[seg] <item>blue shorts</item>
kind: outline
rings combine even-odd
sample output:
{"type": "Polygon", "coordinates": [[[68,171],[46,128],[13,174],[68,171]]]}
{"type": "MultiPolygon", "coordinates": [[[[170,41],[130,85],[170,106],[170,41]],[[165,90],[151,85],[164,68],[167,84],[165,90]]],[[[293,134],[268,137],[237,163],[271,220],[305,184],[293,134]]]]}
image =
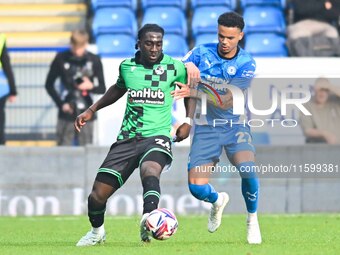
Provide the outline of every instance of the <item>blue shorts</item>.
{"type": "Polygon", "coordinates": [[[189,169],[209,163],[213,162],[215,163],[219,161],[219,158],[222,152],[222,148],[224,148],[228,158],[232,157],[235,153],[242,151],[251,151],[255,153],[255,147],[251,144],[252,138],[249,126],[239,125],[235,125],[232,127],[227,128],[219,127],[214,127],[206,125],[196,125],[190,152],[189,158],[188,169],[189,169]]]}

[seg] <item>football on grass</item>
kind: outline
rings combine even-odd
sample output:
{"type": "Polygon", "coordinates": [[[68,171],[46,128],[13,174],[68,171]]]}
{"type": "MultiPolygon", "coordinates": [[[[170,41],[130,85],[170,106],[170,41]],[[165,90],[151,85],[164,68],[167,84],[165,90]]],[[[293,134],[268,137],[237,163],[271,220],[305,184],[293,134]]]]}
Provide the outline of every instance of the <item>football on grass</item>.
{"type": "Polygon", "coordinates": [[[178,226],[178,222],[174,213],[167,209],[163,208],[159,208],[152,211],[147,218],[145,224],[147,231],[149,231],[152,237],[157,240],[165,240],[171,237],[177,230],[178,226]]]}

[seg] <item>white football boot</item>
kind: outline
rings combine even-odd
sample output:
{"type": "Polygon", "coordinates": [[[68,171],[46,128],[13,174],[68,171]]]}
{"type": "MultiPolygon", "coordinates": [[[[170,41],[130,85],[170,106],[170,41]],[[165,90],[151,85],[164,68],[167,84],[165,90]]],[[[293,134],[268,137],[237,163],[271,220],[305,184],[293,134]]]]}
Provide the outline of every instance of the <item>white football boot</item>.
{"type": "Polygon", "coordinates": [[[218,228],[220,226],[222,217],[223,211],[225,207],[229,201],[229,196],[227,193],[223,192],[217,194],[222,197],[222,204],[219,206],[215,205],[217,204],[212,204],[209,217],[208,220],[208,231],[212,233],[216,231],[218,228]]]}
{"type": "Polygon", "coordinates": [[[77,246],[92,246],[97,244],[101,244],[105,242],[106,238],[105,230],[100,232],[96,233],[93,232],[93,229],[91,229],[87,234],[80,239],[76,245],[77,246]]]}
{"type": "Polygon", "coordinates": [[[249,244],[260,244],[262,243],[262,239],[259,225],[257,217],[257,216],[256,212],[253,217],[250,218],[248,215],[247,226],[247,240],[249,244]]]}
{"type": "Polygon", "coordinates": [[[142,242],[151,242],[151,238],[149,233],[146,229],[145,222],[149,214],[150,213],[145,213],[145,215],[144,213],[140,222],[140,237],[142,242]]]}

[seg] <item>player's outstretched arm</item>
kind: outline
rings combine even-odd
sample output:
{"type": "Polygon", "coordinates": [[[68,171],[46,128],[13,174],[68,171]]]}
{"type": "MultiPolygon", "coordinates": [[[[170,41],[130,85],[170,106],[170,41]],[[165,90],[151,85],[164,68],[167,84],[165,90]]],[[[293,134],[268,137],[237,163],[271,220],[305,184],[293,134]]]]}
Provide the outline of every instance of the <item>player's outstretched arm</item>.
{"type": "Polygon", "coordinates": [[[94,114],[94,111],[90,109],[92,108],[90,106],[89,108],[79,115],[77,117],[74,123],[74,128],[75,126],[76,131],[80,132],[82,127],[87,124],[85,123],[90,120],[91,120],[94,114]]]}
{"type": "Polygon", "coordinates": [[[101,98],[90,107],[94,112],[95,112],[101,109],[114,103],[119,99],[125,94],[127,90],[125,88],[121,88],[116,85],[112,85],[101,98]]]}
{"type": "MultiPolygon", "coordinates": [[[[179,89],[171,92],[172,96],[177,100],[183,98],[188,98],[199,99],[201,100],[204,93],[204,92],[197,90],[197,87],[191,87],[186,84],[181,83],[176,81],[176,85],[181,88],[179,89]]],[[[226,110],[233,107],[233,98],[231,93],[229,92],[228,92],[224,95],[219,95],[219,99],[213,98],[206,96],[207,102],[219,108],[226,110]]]]}
{"type": "Polygon", "coordinates": [[[89,108],[79,115],[77,117],[74,123],[74,127],[79,133],[81,129],[86,123],[86,122],[92,119],[95,112],[101,109],[114,103],[119,99],[126,93],[126,89],[121,88],[113,84],[99,100],[89,107],[89,108]]]}
{"type": "Polygon", "coordinates": [[[200,71],[197,66],[193,63],[189,62],[185,64],[187,76],[187,83],[185,84],[180,82],[176,82],[176,85],[181,89],[170,92],[172,95],[176,100],[181,98],[190,97],[193,90],[201,80],[200,75],[200,71]]]}
{"type": "Polygon", "coordinates": [[[179,142],[185,139],[189,136],[192,125],[194,113],[196,108],[196,104],[197,100],[193,98],[184,98],[184,102],[186,111],[186,119],[184,123],[180,125],[176,131],[176,136],[174,140],[174,142],[179,142]]]}
{"type": "Polygon", "coordinates": [[[177,89],[171,92],[171,94],[174,98],[174,99],[178,100],[178,99],[190,97],[192,92],[190,91],[192,90],[188,84],[186,84],[179,82],[175,82],[175,84],[181,89],[177,89]]]}
{"type": "Polygon", "coordinates": [[[229,90],[225,95],[221,95],[221,103],[217,103],[217,104],[209,98],[208,99],[208,103],[214,104],[216,106],[220,108],[225,110],[229,109],[233,107],[233,97],[231,92],[229,90]]]}
{"type": "Polygon", "coordinates": [[[190,62],[186,62],[185,65],[187,73],[187,84],[191,87],[193,87],[197,85],[197,84],[201,79],[200,75],[200,71],[197,66],[194,63],[190,62]]]}

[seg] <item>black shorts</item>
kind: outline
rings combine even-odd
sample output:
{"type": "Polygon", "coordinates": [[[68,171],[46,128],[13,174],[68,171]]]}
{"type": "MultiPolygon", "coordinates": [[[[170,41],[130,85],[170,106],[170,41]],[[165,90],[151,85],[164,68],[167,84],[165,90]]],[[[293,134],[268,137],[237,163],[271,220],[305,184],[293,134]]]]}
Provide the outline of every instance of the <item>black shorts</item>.
{"type": "Polygon", "coordinates": [[[118,188],[122,186],[136,168],[140,166],[143,161],[152,158],[152,160],[158,163],[162,166],[170,166],[172,160],[171,143],[169,138],[165,136],[152,136],[154,137],[138,138],[137,137],[125,140],[118,141],[112,145],[108,154],[99,169],[96,180],[118,188]],[[150,157],[154,152],[161,153],[161,157],[150,157]]]}

